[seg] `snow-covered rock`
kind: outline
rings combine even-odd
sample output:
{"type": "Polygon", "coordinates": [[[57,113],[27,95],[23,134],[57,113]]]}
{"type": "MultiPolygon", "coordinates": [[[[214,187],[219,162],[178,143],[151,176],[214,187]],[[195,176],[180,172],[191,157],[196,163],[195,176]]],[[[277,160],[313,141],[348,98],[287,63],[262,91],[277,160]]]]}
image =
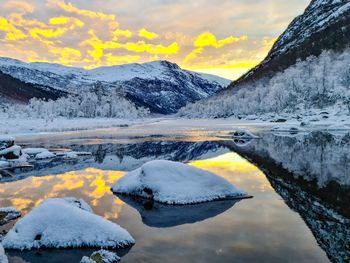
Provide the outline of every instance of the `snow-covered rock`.
{"type": "Polygon", "coordinates": [[[189,204],[198,203],[222,199],[237,198],[237,199],[246,197],[247,193],[237,188],[233,185],[223,178],[204,170],[185,164],[176,162],[160,160],[151,161],[143,165],[139,168],[127,174],[123,177],[112,187],[112,191],[116,193],[144,197],[159,202],[169,204],[189,204]]]}
{"type": "Polygon", "coordinates": [[[3,247],[1,243],[0,244],[0,263],[8,263],[8,259],[6,255],[3,247]]]}
{"type": "Polygon", "coordinates": [[[29,155],[30,156],[34,156],[41,153],[49,151],[45,148],[24,148],[26,149],[22,149],[22,152],[29,155]]]}
{"type": "Polygon", "coordinates": [[[0,226],[6,224],[12,220],[16,219],[21,216],[21,214],[18,210],[13,207],[2,207],[4,208],[0,208],[0,226]]]}
{"type": "Polygon", "coordinates": [[[4,135],[0,135],[0,150],[2,150],[10,147],[14,145],[15,141],[15,138],[11,136],[4,135]]]}
{"type": "Polygon", "coordinates": [[[2,168],[6,168],[10,166],[10,163],[7,161],[0,161],[0,170],[2,168]]]}
{"type": "Polygon", "coordinates": [[[40,153],[36,154],[35,159],[40,160],[44,159],[48,159],[56,157],[56,155],[55,154],[51,152],[46,150],[47,151],[44,151],[40,153]]]}
{"type": "Polygon", "coordinates": [[[119,261],[120,259],[120,258],[116,253],[109,251],[101,249],[101,250],[95,252],[89,257],[84,256],[80,262],[81,263],[114,263],[119,261]]]}
{"type": "Polygon", "coordinates": [[[93,247],[124,247],[134,244],[134,240],[129,233],[118,225],[92,213],[91,208],[87,205],[85,201],[72,198],[66,198],[58,199],[47,199],[40,204],[30,212],[26,216],[19,220],[3,239],[3,246],[8,249],[21,249],[58,248],[93,247]]]}
{"type": "Polygon", "coordinates": [[[0,158],[2,157],[6,159],[19,159],[22,154],[22,149],[21,147],[17,145],[13,145],[13,146],[7,148],[0,151],[0,158]]]}

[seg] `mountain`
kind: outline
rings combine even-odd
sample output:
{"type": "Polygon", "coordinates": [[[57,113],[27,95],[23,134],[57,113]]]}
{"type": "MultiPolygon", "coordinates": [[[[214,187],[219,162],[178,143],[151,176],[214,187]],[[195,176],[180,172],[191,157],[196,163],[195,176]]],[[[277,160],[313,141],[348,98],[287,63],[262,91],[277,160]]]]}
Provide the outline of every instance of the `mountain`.
{"type": "Polygon", "coordinates": [[[277,72],[282,71],[293,65],[299,60],[304,60],[311,56],[319,56],[325,50],[332,50],[340,52],[350,45],[350,0],[313,0],[303,14],[295,18],[284,32],[278,39],[264,60],[257,66],[237,80],[231,83],[230,87],[235,87],[241,84],[260,79],[264,77],[271,77],[277,72]]]}
{"type": "Polygon", "coordinates": [[[273,121],[280,119],[289,119],[305,121],[318,121],[323,113],[330,114],[326,117],[338,121],[346,120],[350,113],[350,0],[313,0],[303,14],[294,19],[285,31],[278,39],[265,59],[257,66],[237,80],[231,83],[228,88],[207,99],[187,105],[179,111],[179,116],[212,118],[233,116],[237,118],[254,119],[273,121]]]}
{"type": "MultiPolygon", "coordinates": [[[[107,90],[114,92],[116,91],[122,93],[127,98],[138,106],[149,108],[151,112],[167,114],[173,113],[190,102],[194,102],[201,99],[206,98],[223,89],[229,84],[228,80],[218,77],[210,75],[197,73],[181,69],[178,65],[165,61],[157,61],[141,64],[129,64],[117,66],[106,67],[102,67],[90,70],[86,70],[81,68],[68,67],[56,64],[42,63],[26,63],[21,61],[8,58],[0,58],[0,72],[6,74],[19,81],[39,90],[45,90],[54,91],[52,94],[61,92],[74,94],[89,90],[98,82],[107,90]]],[[[0,91],[1,94],[7,95],[0,91]]]]}
{"type": "Polygon", "coordinates": [[[43,85],[35,85],[28,83],[22,82],[22,81],[0,71],[0,102],[17,101],[28,102],[32,98],[37,98],[50,99],[54,100],[67,94],[63,91],[59,91],[43,85]]]}

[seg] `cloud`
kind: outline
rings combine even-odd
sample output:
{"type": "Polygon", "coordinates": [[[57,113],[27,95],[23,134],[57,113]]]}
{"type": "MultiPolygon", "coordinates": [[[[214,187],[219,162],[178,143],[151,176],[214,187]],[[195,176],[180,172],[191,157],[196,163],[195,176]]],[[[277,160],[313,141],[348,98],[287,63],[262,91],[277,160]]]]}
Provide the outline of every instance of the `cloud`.
{"type": "Polygon", "coordinates": [[[49,2],[49,6],[56,7],[57,7],[68,13],[75,14],[81,16],[87,17],[93,19],[98,19],[109,22],[109,26],[112,27],[116,28],[118,27],[118,23],[114,14],[106,14],[102,12],[97,12],[89,10],[84,9],[80,9],[69,2],[67,3],[64,1],[56,0],[52,0],[49,2]]]}
{"type": "Polygon", "coordinates": [[[205,32],[205,33],[200,34],[196,39],[193,44],[195,48],[187,55],[184,60],[186,64],[193,60],[200,54],[202,54],[203,51],[205,47],[208,47],[221,48],[232,43],[234,43],[242,41],[245,41],[249,38],[245,35],[244,35],[240,37],[235,37],[231,36],[220,40],[219,41],[215,35],[209,32],[205,32]]]}
{"type": "Polygon", "coordinates": [[[34,6],[33,6],[29,3],[24,1],[20,1],[12,0],[2,5],[2,8],[6,10],[15,11],[21,13],[30,13],[34,11],[34,6]]]}
{"type": "Polygon", "coordinates": [[[139,30],[139,34],[138,35],[143,38],[145,38],[149,40],[151,40],[155,39],[159,37],[159,35],[153,32],[151,32],[147,30],[144,28],[143,28],[139,30]]]}
{"type": "Polygon", "coordinates": [[[0,17],[0,31],[4,32],[5,33],[5,37],[4,41],[11,41],[20,40],[24,38],[26,38],[26,34],[25,34],[20,30],[18,29],[6,19],[4,17],[0,17]]]}

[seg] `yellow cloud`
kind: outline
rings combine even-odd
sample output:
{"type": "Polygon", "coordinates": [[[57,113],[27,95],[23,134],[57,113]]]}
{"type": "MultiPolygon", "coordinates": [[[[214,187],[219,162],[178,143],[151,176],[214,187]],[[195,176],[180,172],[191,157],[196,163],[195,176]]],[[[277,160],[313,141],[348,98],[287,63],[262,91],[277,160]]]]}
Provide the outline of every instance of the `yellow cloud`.
{"type": "Polygon", "coordinates": [[[26,34],[25,34],[20,30],[18,29],[13,25],[6,19],[2,17],[0,17],[0,31],[2,31],[4,32],[6,36],[5,41],[13,41],[21,39],[26,38],[26,34]]]}
{"type": "Polygon", "coordinates": [[[231,36],[227,38],[219,40],[217,38],[215,35],[209,32],[206,32],[199,35],[194,42],[194,45],[195,49],[190,52],[185,58],[185,63],[188,63],[194,59],[200,54],[204,51],[204,47],[210,47],[220,48],[226,45],[237,42],[247,40],[248,38],[247,36],[235,37],[231,36]]]}
{"type": "Polygon", "coordinates": [[[62,36],[68,30],[65,28],[60,28],[56,30],[50,29],[45,29],[35,28],[29,30],[29,34],[34,38],[38,38],[42,37],[50,39],[51,38],[56,38],[62,36]]]}
{"type": "Polygon", "coordinates": [[[113,35],[115,39],[117,39],[121,36],[128,38],[132,37],[133,33],[132,32],[128,30],[117,29],[113,31],[112,34],[113,35]]]}
{"type": "Polygon", "coordinates": [[[50,3],[51,6],[56,6],[65,11],[66,12],[86,17],[93,19],[100,19],[105,21],[109,21],[109,26],[114,27],[114,28],[118,27],[118,23],[114,14],[106,14],[102,12],[97,12],[89,10],[81,9],[75,6],[71,3],[65,3],[64,1],[60,1],[52,0],[50,3]]]}
{"type": "Polygon", "coordinates": [[[247,40],[248,38],[247,36],[235,37],[231,36],[227,38],[221,40],[217,40],[217,37],[213,34],[209,32],[205,32],[198,36],[194,43],[194,46],[199,48],[202,47],[212,46],[216,48],[219,48],[224,46],[228,44],[240,41],[247,40]]]}
{"type": "Polygon", "coordinates": [[[84,26],[84,22],[83,22],[79,19],[70,17],[66,17],[63,16],[59,17],[54,17],[49,20],[49,24],[54,25],[64,25],[71,24],[71,25],[70,29],[74,29],[76,27],[82,27],[84,26]]]}
{"type": "Polygon", "coordinates": [[[175,42],[167,46],[151,44],[149,44],[143,41],[133,42],[121,43],[114,41],[108,41],[104,42],[96,36],[93,30],[90,30],[89,33],[91,36],[91,38],[86,40],[81,43],[81,46],[91,45],[94,48],[92,50],[88,50],[88,54],[96,61],[100,60],[104,54],[104,50],[124,49],[132,52],[141,53],[147,53],[155,55],[169,55],[176,54],[180,49],[179,45],[175,42]]]}
{"type": "Polygon", "coordinates": [[[153,32],[151,32],[147,30],[144,28],[143,28],[139,30],[139,34],[137,34],[141,37],[151,40],[155,39],[159,37],[159,35],[153,32]]]}

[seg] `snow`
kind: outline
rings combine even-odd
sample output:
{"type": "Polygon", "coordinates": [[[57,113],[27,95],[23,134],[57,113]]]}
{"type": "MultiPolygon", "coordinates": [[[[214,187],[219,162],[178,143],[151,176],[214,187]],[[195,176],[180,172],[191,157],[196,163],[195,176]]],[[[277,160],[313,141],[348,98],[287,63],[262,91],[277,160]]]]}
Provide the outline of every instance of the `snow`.
{"type": "Polygon", "coordinates": [[[169,204],[189,204],[198,203],[222,199],[237,198],[243,198],[247,196],[247,193],[237,188],[223,178],[204,170],[185,164],[176,162],[160,160],[151,161],[143,165],[139,168],[127,174],[123,177],[112,187],[112,191],[120,194],[133,195],[155,200],[157,202],[169,204]]]}
{"type": "Polygon", "coordinates": [[[53,153],[49,151],[44,151],[40,153],[38,153],[35,157],[35,159],[39,160],[44,159],[48,159],[56,157],[57,156],[53,153]]]}
{"type": "Polygon", "coordinates": [[[72,198],[55,198],[53,199],[46,199],[23,218],[19,220],[3,239],[3,246],[7,249],[22,249],[57,248],[95,247],[124,247],[134,244],[134,240],[129,233],[118,225],[99,216],[92,213],[90,208],[85,201],[72,198]]]}
{"type": "Polygon", "coordinates": [[[10,147],[2,150],[0,150],[0,156],[5,155],[10,153],[14,153],[15,155],[20,156],[21,154],[21,149],[22,149],[21,147],[17,145],[14,145],[10,147]]]}
{"type": "Polygon", "coordinates": [[[101,249],[101,250],[95,252],[89,257],[84,256],[80,262],[81,263],[112,263],[116,262],[120,260],[120,258],[116,253],[109,251],[101,249]]]}
{"type": "Polygon", "coordinates": [[[6,161],[1,161],[0,159],[0,169],[3,168],[9,167],[10,165],[10,163],[6,161]]]}
{"type": "Polygon", "coordinates": [[[67,152],[66,154],[65,152],[64,158],[69,159],[77,159],[78,158],[78,154],[74,152],[67,152]]]}
{"type": "Polygon", "coordinates": [[[134,120],[130,120],[113,118],[76,118],[72,119],[64,118],[54,118],[51,122],[44,119],[36,118],[14,118],[14,119],[0,116],[0,123],[4,124],[0,126],[0,133],[17,134],[29,133],[48,132],[58,132],[71,131],[93,129],[105,128],[112,127],[116,127],[138,123],[144,122],[143,119],[134,120]]]}
{"type": "Polygon", "coordinates": [[[22,152],[31,156],[34,156],[41,153],[49,151],[45,148],[24,148],[26,149],[22,149],[22,152]]]}
{"type": "Polygon", "coordinates": [[[12,136],[0,135],[0,141],[4,142],[8,142],[15,141],[15,137],[12,136]]]}
{"type": "Polygon", "coordinates": [[[0,263],[8,263],[8,259],[6,255],[5,254],[4,248],[3,247],[1,243],[0,244],[0,263]]]}
{"type": "Polygon", "coordinates": [[[16,209],[12,207],[2,207],[4,208],[0,208],[0,214],[6,214],[6,216],[0,218],[0,225],[2,225],[6,224],[10,221],[15,219],[21,216],[21,213],[16,209]]]}

